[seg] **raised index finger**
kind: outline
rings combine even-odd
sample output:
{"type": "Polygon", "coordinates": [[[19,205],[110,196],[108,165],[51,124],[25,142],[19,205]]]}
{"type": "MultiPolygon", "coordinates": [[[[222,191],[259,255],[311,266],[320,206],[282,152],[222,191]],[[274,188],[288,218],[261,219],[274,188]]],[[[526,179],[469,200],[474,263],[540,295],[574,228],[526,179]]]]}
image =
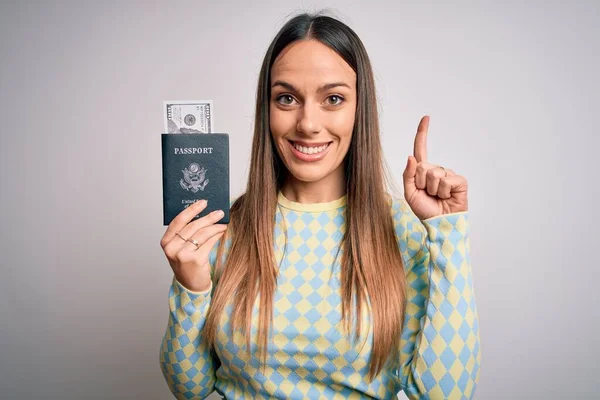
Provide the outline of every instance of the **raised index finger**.
{"type": "Polygon", "coordinates": [[[421,120],[418,127],[414,142],[414,147],[413,154],[417,161],[418,162],[427,162],[427,137],[429,122],[429,116],[425,115],[421,120]]]}

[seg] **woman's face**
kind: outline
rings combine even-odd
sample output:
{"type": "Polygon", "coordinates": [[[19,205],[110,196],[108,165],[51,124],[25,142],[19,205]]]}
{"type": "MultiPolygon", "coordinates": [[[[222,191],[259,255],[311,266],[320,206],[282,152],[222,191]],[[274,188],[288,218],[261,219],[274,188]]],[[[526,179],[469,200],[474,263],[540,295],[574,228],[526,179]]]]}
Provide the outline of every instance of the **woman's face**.
{"type": "Polygon", "coordinates": [[[270,124],[271,133],[279,154],[289,171],[297,180],[305,182],[319,182],[328,177],[343,179],[344,166],[343,162],[351,141],[354,123],[356,106],[356,75],[352,68],[334,51],[325,45],[315,40],[302,40],[291,44],[283,50],[274,63],[271,71],[270,124]]]}

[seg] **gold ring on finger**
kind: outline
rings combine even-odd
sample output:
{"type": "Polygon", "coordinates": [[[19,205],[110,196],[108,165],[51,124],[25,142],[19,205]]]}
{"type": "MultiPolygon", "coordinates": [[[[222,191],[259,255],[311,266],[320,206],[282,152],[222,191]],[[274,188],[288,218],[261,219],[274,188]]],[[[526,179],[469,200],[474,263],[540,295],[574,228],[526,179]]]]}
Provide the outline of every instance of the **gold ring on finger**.
{"type": "Polygon", "coordinates": [[[188,241],[195,245],[198,250],[199,248],[199,243],[192,238],[190,238],[185,241],[188,241]]]}
{"type": "Polygon", "coordinates": [[[442,166],[438,165],[437,167],[442,168],[444,171],[445,172],[445,176],[443,177],[447,177],[447,170],[442,166]]]}

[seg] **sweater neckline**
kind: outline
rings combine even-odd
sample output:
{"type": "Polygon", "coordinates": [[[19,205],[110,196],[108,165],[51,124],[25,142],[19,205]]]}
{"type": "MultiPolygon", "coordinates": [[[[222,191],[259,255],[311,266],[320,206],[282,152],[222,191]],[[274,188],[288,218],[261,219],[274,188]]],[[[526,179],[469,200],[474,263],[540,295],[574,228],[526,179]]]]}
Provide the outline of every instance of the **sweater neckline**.
{"type": "Polygon", "coordinates": [[[285,208],[297,211],[312,212],[320,212],[324,211],[333,210],[345,206],[347,203],[347,194],[335,200],[327,202],[317,203],[301,203],[289,200],[285,197],[280,190],[278,193],[278,204],[285,208]]]}

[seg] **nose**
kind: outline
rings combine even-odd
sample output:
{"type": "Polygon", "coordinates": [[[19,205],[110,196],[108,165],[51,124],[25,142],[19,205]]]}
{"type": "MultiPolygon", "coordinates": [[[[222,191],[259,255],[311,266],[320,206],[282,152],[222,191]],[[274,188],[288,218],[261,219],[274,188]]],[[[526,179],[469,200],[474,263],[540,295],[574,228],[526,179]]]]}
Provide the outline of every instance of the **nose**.
{"type": "Polygon", "coordinates": [[[306,102],[302,108],[297,125],[297,130],[308,135],[313,134],[318,134],[322,129],[322,123],[320,119],[320,111],[317,105],[313,105],[308,102],[306,102]]]}

